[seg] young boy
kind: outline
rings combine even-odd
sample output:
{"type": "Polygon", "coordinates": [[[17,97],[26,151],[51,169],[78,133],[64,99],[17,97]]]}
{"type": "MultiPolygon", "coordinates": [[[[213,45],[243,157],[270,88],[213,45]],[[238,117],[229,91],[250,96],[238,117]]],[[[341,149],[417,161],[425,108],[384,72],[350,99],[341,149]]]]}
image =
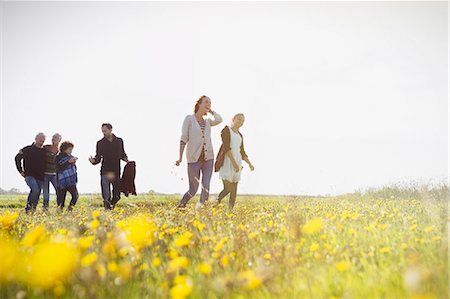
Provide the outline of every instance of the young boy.
{"type": "Polygon", "coordinates": [[[57,204],[61,211],[64,210],[65,198],[68,191],[72,197],[68,209],[69,211],[72,210],[78,199],[79,195],[76,187],[77,181],[77,169],[75,164],[78,159],[72,155],[72,151],[74,146],[71,142],[65,141],[60,146],[60,154],[56,155],[55,161],[57,172],[57,184],[58,188],[57,193],[57,204]]]}

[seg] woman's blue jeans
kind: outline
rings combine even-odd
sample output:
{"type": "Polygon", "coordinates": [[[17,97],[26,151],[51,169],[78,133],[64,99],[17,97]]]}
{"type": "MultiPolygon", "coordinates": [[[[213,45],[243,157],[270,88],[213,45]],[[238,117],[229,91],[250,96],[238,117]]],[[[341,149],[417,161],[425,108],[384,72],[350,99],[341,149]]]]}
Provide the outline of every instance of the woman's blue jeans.
{"type": "Polygon", "coordinates": [[[202,175],[201,182],[202,186],[200,198],[200,202],[202,204],[208,200],[210,185],[210,181],[212,176],[214,164],[214,159],[204,161],[200,161],[193,163],[188,163],[189,190],[185,193],[179,204],[179,207],[184,207],[191,198],[194,197],[197,192],[199,186],[200,180],[200,174],[202,175]]]}
{"type": "Polygon", "coordinates": [[[49,208],[50,190],[50,183],[52,184],[55,191],[56,193],[57,191],[57,185],[56,178],[56,174],[45,174],[44,179],[43,186],[43,190],[44,208],[47,209],[49,208]]]}

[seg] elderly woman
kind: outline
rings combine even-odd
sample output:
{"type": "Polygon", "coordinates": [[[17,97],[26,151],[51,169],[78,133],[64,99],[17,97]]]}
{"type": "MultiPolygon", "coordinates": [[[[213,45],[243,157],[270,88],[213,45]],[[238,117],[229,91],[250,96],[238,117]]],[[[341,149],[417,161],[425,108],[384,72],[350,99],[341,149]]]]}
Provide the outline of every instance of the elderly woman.
{"type": "Polygon", "coordinates": [[[43,146],[46,151],[46,163],[44,175],[43,188],[43,195],[44,199],[43,204],[46,211],[49,207],[50,191],[50,183],[52,184],[55,191],[57,191],[56,174],[56,169],[55,160],[56,156],[59,152],[59,145],[61,141],[62,136],[57,133],[52,136],[52,144],[47,145],[43,146]]]}

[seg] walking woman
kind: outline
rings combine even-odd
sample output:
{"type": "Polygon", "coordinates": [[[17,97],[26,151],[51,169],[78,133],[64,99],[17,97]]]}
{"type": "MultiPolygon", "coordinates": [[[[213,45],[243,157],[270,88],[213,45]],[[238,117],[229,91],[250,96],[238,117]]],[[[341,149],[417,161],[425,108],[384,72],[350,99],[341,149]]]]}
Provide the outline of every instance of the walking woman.
{"type": "Polygon", "coordinates": [[[244,114],[240,113],[234,116],[232,120],[231,126],[225,126],[221,133],[221,137],[223,143],[219,151],[216,163],[216,171],[218,171],[223,183],[224,188],[219,194],[217,200],[219,202],[230,193],[229,202],[230,211],[234,207],[237,194],[237,186],[240,179],[242,168],[242,161],[244,160],[249,166],[251,171],[253,171],[254,167],[250,161],[244,149],[243,135],[241,134],[239,130],[242,126],[245,120],[244,114]]]}
{"type": "Polygon", "coordinates": [[[180,144],[179,157],[175,164],[178,166],[181,164],[184,151],[186,147],[186,157],[188,165],[189,189],[182,198],[178,206],[179,208],[183,208],[192,197],[194,197],[198,189],[200,180],[200,173],[202,176],[201,181],[202,187],[201,191],[200,204],[204,204],[208,200],[211,176],[212,176],[214,164],[214,154],[211,139],[211,127],[222,123],[222,117],[217,113],[211,109],[211,99],[203,94],[197,101],[194,109],[194,113],[185,117],[182,127],[182,132],[180,144]],[[213,119],[206,119],[203,117],[209,113],[213,116],[213,119]]]}

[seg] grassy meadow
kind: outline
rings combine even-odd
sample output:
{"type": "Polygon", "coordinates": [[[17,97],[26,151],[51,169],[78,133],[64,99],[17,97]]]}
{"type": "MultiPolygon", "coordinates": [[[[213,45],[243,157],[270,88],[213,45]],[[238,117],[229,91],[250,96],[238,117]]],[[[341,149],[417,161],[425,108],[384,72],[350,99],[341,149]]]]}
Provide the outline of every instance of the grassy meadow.
{"type": "Polygon", "coordinates": [[[257,196],[238,196],[234,212],[229,212],[226,198],[221,205],[209,204],[199,209],[194,207],[198,199],[194,197],[185,210],[174,209],[180,197],[143,195],[122,199],[114,211],[103,211],[100,195],[82,195],[73,212],[58,213],[53,199],[49,215],[42,211],[42,198],[35,214],[24,214],[25,195],[0,197],[0,298],[246,298],[447,298],[449,281],[448,272],[448,186],[430,188],[392,187],[333,197],[257,196]]]}

